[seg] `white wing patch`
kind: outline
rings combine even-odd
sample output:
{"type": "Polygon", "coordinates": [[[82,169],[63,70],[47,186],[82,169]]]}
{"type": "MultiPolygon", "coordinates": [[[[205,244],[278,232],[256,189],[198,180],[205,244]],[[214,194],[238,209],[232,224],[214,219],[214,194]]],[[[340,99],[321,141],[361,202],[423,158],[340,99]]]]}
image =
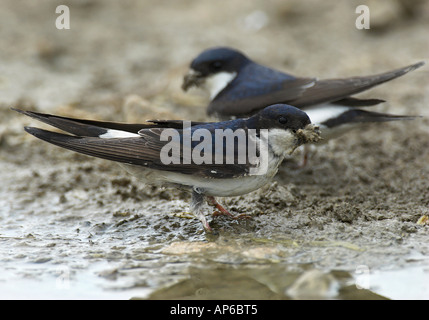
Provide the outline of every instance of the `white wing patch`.
{"type": "Polygon", "coordinates": [[[107,132],[99,136],[100,138],[105,139],[119,138],[123,138],[140,137],[140,135],[138,134],[133,133],[125,131],[110,129],[108,129],[107,132]]]}
{"type": "Polygon", "coordinates": [[[350,107],[342,106],[337,106],[329,104],[326,104],[322,105],[317,105],[313,107],[304,109],[313,124],[319,125],[330,119],[332,119],[336,118],[342,114],[343,113],[351,109],[350,107]]]}

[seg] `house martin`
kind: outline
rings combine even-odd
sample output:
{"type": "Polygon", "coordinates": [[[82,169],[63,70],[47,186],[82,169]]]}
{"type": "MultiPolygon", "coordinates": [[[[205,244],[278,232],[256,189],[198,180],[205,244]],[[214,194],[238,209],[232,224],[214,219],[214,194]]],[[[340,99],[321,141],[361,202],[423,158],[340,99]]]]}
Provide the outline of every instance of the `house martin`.
{"type": "Polygon", "coordinates": [[[264,186],[276,173],[280,164],[286,155],[302,144],[318,141],[320,137],[319,128],[312,124],[306,113],[299,109],[285,104],[276,104],[264,108],[251,117],[220,122],[194,122],[178,120],[151,120],[143,124],[133,124],[77,119],[17,109],[13,110],[48,124],[69,134],[49,131],[33,127],[24,127],[27,132],[40,139],[61,147],[80,153],[117,162],[129,172],[148,184],[181,188],[188,190],[192,193],[191,213],[201,221],[204,228],[208,233],[212,231],[204,213],[204,201],[224,214],[232,215],[216,201],[215,197],[237,196],[248,193],[264,186]]]}
{"type": "Polygon", "coordinates": [[[401,76],[422,66],[425,62],[420,62],[401,68],[376,75],[320,80],[313,78],[298,77],[258,64],[239,51],[228,47],[216,47],[205,50],[192,61],[188,72],[184,77],[182,87],[185,91],[194,86],[204,88],[210,94],[210,102],[207,109],[208,114],[224,119],[239,117],[246,117],[252,115],[268,105],[276,103],[285,103],[300,108],[307,113],[313,124],[320,126],[324,142],[337,136],[361,123],[411,119],[416,117],[405,115],[395,115],[370,111],[360,108],[375,105],[385,101],[378,99],[359,99],[352,96],[368,89],[401,76]]]}

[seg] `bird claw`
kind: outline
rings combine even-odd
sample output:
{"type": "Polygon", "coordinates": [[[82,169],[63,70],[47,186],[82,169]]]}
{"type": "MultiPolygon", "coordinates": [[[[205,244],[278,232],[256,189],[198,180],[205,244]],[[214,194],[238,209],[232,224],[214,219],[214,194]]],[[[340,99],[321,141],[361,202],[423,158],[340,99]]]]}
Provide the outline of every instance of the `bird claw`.
{"type": "Polygon", "coordinates": [[[251,219],[252,217],[251,215],[245,214],[240,214],[238,215],[233,217],[233,219],[251,219]]]}
{"type": "Polygon", "coordinates": [[[235,220],[242,219],[250,219],[251,217],[250,215],[244,214],[234,215],[232,214],[220,204],[218,203],[214,197],[210,196],[211,197],[207,197],[207,201],[209,205],[214,206],[217,210],[213,212],[213,216],[220,216],[222,215],[230,217],[232,219],[237,219],[235,220]]]}
{"type": "Polygon", "coordinates": [[[214,211],[212,215],[215,216],[220,216],[222,215],[230,217],[232,219],[238,220],[241,219],[250,219],[253,217],[249,216],[251,215],[245,214],[234,215],[227,211],[226,212],[222,212],[217,210],[215,211],[214,211]]]}

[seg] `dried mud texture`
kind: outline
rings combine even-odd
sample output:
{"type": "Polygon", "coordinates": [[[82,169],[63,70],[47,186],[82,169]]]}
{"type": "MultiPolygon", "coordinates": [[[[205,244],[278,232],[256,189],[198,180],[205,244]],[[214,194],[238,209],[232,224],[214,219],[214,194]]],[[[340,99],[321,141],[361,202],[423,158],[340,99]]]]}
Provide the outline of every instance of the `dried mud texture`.
{"type": "Polygon", "coordinates": [[[188,216],[190,196],[182,191],[145,186],[113,163],[76,154],[38,141],[23,131],[23,125],[43,125],[10,110],[11,106],[67,116],[133,122],[149,119],[178,119],[207,120],[204,109],[208,97],[193,89],[184,94],[179,87],[190,60],[202,50],[214,45],[229,45],[240,49],[259,62],[302,76],[329,78],[379,73],[428,58],[429,9],[425,1],[391,1],[388,6],[377,1],[366,1],[371,11],[371,30],[357,30],[355,8],[362,2],[314,1],[229,1],[220,6],[215,1],[108,1],[84,0],[71,3],[71,30],[55,29],[55,1],[5,1],[0,12],[1,28],[0,169],[0,298],[118,298],[261,299],[338,298],[342,299],[427,298],[429,258],[428,225],[420,222],[429,214],[429,98],[427,66],[358,96],[384,99],[388,102],[371,108],[375,111],[423,116],[415,120],[366,125],[324,145],[313,147],[307,167],[300,167],[301,155],[299,149],[283,164],[272,183],[251,194],[219,200],[233,213],[250,215],[253,219],[233,220],[223,217],[208,218],[219,236],[205,235],[199,221],[188,216]]]}
{"type": "MultiPolygon", "coordinates": [[[[308,124],[304,129],[298,129],[296,133],[298,144],[301,145],[319,141],[322,140],[320,128],[317,126],[312,124],[308,124]]],[[[294,152],[296,148],[293,148],[290,153],[290,155],[294,152]]]]}

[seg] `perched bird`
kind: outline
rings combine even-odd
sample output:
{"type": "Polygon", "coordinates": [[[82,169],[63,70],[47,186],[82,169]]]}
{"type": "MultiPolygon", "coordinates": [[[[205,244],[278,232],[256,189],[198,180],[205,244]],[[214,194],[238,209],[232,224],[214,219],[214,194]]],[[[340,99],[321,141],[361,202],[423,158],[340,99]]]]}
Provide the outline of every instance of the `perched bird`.
{"type": "Polygon", "coordinates": [[[208,114],[217,116],[222,119],[250,116],[268,105],[276,103],[286,103],[302,109],[307,113],[313,124],[320,126],[323,138],[325,142],[352,128],[359,123],[412,119],[416,117],[373,112],[358,107],[372,106],[385,101],[378,99],[358,99],[351,96],[401,76],[422,66],[425,62],[419,62],[412,65],[391,71],[375,75],[335,79],[318,80],[314,78],[306,78],[298,77],[275,70],[254,62],[242,53],[234,49],[226,47],[216,47],[205,50],[192,61],[188,72],[184,77],[182,89],[186,91],[192,86],[201,87],[209,92],[211,100],[207,109],[208,114]]]}
{"type": "Polygon", "coordinates": [[[206,219],[203,208],[204,200],[219,210],[221,214],[232,215],[219,204],[214,197],[236,196],[248,193],[262,187],[273,177],[286,154],[302,144],[320,139],[318,127],[312,125],[306,113],[294,107],[282,104],[269,106],[247,119],[239,119],[220,122],[196,122],[173,120],[153,120],[143,124],[129,124],[77,119],[15,109],[14,110],[58,128],[70,134],[58,133],[32,127],[25,127],[26,131],[38,138],[58,146],[88,155],[118,162],[129,172],[145,182],[155,185],[183,188],[192,192],[191,211],[202,223],[205,231],[212,231],[206,219]]]}

